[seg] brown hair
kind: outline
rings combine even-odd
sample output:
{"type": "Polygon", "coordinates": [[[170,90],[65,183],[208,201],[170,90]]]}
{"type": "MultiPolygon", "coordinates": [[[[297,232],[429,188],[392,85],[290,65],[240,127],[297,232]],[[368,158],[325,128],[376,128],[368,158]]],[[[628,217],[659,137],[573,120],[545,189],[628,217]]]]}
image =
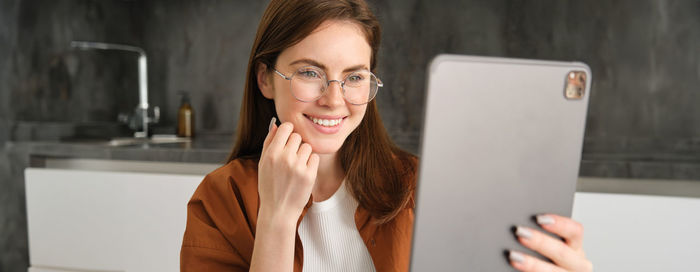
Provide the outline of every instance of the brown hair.
{"type": "MultiPolygon", "coordinates": [[[[265,98],[259,89],[256,78],[256,66],[262,63],[270,69],[274,67],[278,56],[285,49],[299,42],[327,20],[351,20],[361,27],[372,50],[370,68],[374,73],[380,40],[380,31],[379,22],[363,0],[273,0],[268,6],[260,22],[252,49],[247,70],[245,89],[235,144],[228,160],[229,162],[240,157],[259,157],[268,129],[269,120],[276,115],[274,101],[265,98]]],[[[360,206],[367,210],[378,223],[388,222],[410,202],[415,185],[415,177],[416,161],[415,156],[398,148],[390,139],[381,121],[375,99],[368,104],[365,115],[359,126],[348,137],[339,151],[340,163],[346,174],[346,180],[349,191],[357,199],[360,206]]]]}

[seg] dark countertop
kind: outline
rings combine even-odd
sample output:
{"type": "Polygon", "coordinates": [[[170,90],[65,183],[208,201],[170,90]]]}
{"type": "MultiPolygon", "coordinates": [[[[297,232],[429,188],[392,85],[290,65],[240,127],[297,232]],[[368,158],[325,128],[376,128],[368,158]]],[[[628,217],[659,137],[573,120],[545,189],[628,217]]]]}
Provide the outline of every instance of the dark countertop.
{"type": "MultiPolygon", "coordinates": [[[[188,143],[173,143],[145,144],[121,146],[109,146],[106,140],[66,140],[46,139],[42,140],[6,142],[6,149],[15,159],[25,160],[44,157],[147,161],[198,163],[223,164],[231,151],[233,140],[233,134],[219,133],[217,134],[201,134],[188,143]]],[[[588,177],[600,177],[644,179],[700,180],[700,151],[700,143],[692,142],[673,145],[678,149],[673,152],[661,152],[650,150],[643,150],[636,145],[628,144],[619,144],[627,147],[626,152],[612,153],[602,152],[601,145],[589,141],[584,147],[579,176],[588,177]],[[640,150],[635,153],[631,150],[640,150]]],[[[407,141],[400,137],[395,137],[398,144],[412,152],[417,150],[416,144],[412,141],[407,141]]]]}
{"type": "Polygon", "coordinates": [[[700,153],[692,154],[681,154],[659,153],[652,154],[646,153],[584,153],[582,157],[579,176],[594,177],[606,177],[636,179],[653,179],[676,180],[696,180],[700,181],[700,153]]]}
{"type": "MultiPolygon", "coordinates": [[[[72,142],[52,141],[6,142],[7,151],[16,155],[22,154],[26,157],[35,158],[47,157],[58,158],[74,158],[116,160],[156,161],[165,162],[208,163],[223,164],[231,151],[232,143],[231,137],[221,137],[213,138],[209,137],[205,139],[200,138],[187,143],[148,144],[125,146],[109,146],[102,142],[96,141],[72,142]]],[[[627,154],[583,154],[580,169],[580,176],[593,177],[602,177],[654,179],[700,180],[700,156],[674,156],[668,155],[662,157],[627,154]]]]}
{"type": "Polygon", "coordinates": [[[6,142],[6,150],[15,154],[25,154],[32,157],[77,158],[115,160],[129,160],[175,162],[204,163],[224,163],[231,150],[233,142],[231,135],[208,135],[201,137],[195,137],[191,142],[177,143],[148,143],[120,146],[109,146],[105,140],[84,140],[48,141],[6,142]]]}

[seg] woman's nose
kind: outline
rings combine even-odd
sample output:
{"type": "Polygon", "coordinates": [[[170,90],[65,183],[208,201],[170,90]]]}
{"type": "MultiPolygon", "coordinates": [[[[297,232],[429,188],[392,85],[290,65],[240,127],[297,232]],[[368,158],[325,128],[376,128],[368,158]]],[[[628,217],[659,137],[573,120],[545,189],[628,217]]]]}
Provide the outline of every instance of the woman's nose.
{"type": "Polygon", "coordinates": [[[323,96],[319,100],[320,104],[325,105],[332,107],[340,106],[345,103],[344,99],[342,86],[342,82],[335,80],[330,80],[327,88],[323,96]]]}

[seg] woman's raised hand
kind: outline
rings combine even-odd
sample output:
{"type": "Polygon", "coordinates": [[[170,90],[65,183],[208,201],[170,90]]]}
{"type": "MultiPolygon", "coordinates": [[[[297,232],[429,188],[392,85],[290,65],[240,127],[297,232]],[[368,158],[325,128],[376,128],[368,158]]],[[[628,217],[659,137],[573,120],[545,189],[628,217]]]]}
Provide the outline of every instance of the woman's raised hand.
{"type": "Polygon", "coordinates": [[[258,167],[258,188],[260,200],[260,215],[272,217],[278,220],[291,221],[296,223],[303,209],[308,202],[317,174],[319,162],[319,156],[312,153],[312,147],[307,143],[302,143],[302,137],[297,133],[293,132],[293,123],[286,122],[277,127],[274,116],[270,124],[269,132],[265,140],[258,167]]]}
{"type": "Polygon", "coordinates": [[[255,235],[255,242],[251,262],[250,271],[292,271],[294,262],[294,254],[296,225],[304,207],[308,202],[316,178],[319,162],[319,156],[313,153],[310,145],[302,142],[301,136],[293,131],[293,125],[289,123],[284,123],[277,127],[273,118],[270,124],[268,135],[265,139],[258,167],[258,188],[260,203],[255,235]]]}
{"type": "Polygon", "coordinates": [[[533,229],[520,226],[516,228],[516,235],[520,243],[550,259],[553,263],[547,262],[531,256],[515,251],[510,251],[509,258],[512,266],[521,271],[550,271],[554,272],[575,271],[583,271],[587,272],[592,271],[592,263],[586,258],[582,247],[583,233],[583,226],[579,223],[569,218],[551,214],[537,215],[537,222],[543,229],[556,235],[564,239],[554,238],[539,231],[533,229]]]}

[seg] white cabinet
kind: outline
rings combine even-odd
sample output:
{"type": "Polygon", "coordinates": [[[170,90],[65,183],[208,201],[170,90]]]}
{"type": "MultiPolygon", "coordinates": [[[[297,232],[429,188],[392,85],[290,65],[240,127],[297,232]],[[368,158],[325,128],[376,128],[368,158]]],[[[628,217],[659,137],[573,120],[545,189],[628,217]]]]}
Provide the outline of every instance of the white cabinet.
{"type": "MultiPolygon", "coordinates": [[[[700,216],[700,198],[634,194],[577,192],[575,198],[573,209],[573,218],[584,225],[584,241],[583,246],[587,256],[594,264],[594,271],[604,272],[631,271],[639,272],[674,271],[700,271],[697,267],[697,255],[700,245],[700,216]]],[[[620,188],[630,187],[629,191],[640,191],[646,186],[657,192],[668,192],[687,195],[699,194],[700,190],[700,181],[658,181],[640,180],[619,182],[613,179],[599,179],[612,191],[621,191],[620,188]]]]}
{"type": "MultiPolygon", "coordinates": [[[[30,262],[29,271],[179,271],[179,253],[186,220],[186,204],[203,177],[203,174],[184,174],[144,173],[124,171],[101,171],[74,169],[29,168],[25,170],[30,262]]],[[[205,168],[213,170],[213,165],[205,168]]]]}
{"type": "MultiPolygon", "coordinates": [[[[102,271],[179,271],[179,253],[186,220],[186,204],[205,174],[215,169],[217,165],[85,160],[50,160],[45,163],[48,168],[28,168],[25,172],[31,272],[102,271]]],[[[700,243],[700,216],[700,198],[662,196],[616,193],[598,193],[576,192],[573,217],[585,225],[584,249],[598,271],[697,271],[695,259],[700,243]]],[[[700,192],[700,182],[656,181],[631,181],[619,182],[615,180],[582,178],[579,186],[598,182],[606,187],[602,191],[639,191],[645,187],[651,187],[650,191],[694,195],[689,192],[700,192]]]]}

